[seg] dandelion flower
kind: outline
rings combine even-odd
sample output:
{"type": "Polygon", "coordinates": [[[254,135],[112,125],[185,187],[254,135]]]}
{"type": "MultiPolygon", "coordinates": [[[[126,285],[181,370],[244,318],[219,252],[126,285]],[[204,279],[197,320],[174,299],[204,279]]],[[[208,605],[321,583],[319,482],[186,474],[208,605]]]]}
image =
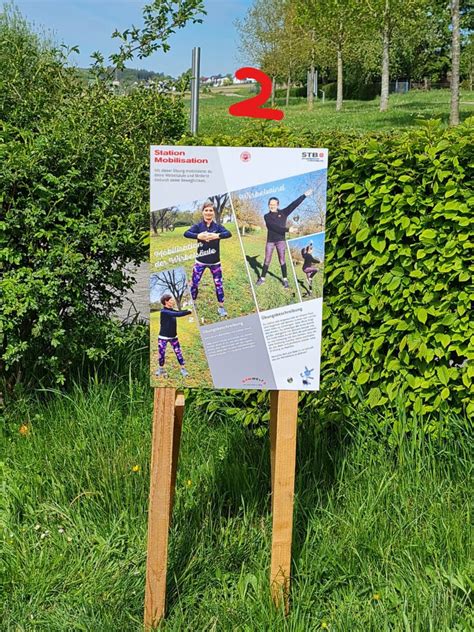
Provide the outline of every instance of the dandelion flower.
{"type": "Polygon", "coordinates": [[[132,471],[134,472],[138,472],[140,471],[140,467],[139,465],[135,465],[132,467],[132,471]]]}
{"type": "Polygon", "coordinates": [[[29,431],[29,428],[27,424],[22,424],[19,429],[19,433],[23,436],[24,436],[28,435],[29,431]]]}
{"type": "Polygon", "coordinates": [[[329,628],[329,624],[325,621],[324,620],[321,624],[321,629],[325,629],[328,630],[329,628]]]}
{"type": "Polygon", "coordinates": [[[187,483],[188,488],[189,487],[192,485],[192,481],[189,479],[188,479],[186,485],[187,483]]]}
{"type": "Polygon", "coordinates": [[[374,593],[372,597],[372,598],[374,601],[378,601],[382,598],[381,597],[379,593],[374,593]]]}

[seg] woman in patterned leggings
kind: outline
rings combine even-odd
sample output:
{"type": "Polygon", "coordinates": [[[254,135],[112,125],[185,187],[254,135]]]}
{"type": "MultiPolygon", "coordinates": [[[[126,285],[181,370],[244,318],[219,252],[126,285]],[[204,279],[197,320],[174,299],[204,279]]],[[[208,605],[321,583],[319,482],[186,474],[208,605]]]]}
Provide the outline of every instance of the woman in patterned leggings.
{"type": "Polygon", "coordinates": [[[220,240],[229,238],[233,235],[223,226],[215,222],[215,209],[213,203],[207,199],[202,208],[202,221],[195,224],[183,234],[185,238],[196,239],[198,243],[196,259],[193,269],[190,289],[193,300],[197,299],[198,293],[198,287],[205,270],[208,269],[212,275],[215,287],[216,295],[218,303],[218,314],[222,317],[228,316],[224,306],[224,294],[222,273],[222,269],[220,261],[220,240]]]}
{"type": "Polygon", "coordinates": [[[170,294],[165,294],[160,299],[163,306],[160,312],[160,330],[158,338],[158,348],[159,366],[154,375],[159,376],[166,377],[166,371],[164,367],[166,350],[167,344],[170,343],[174,351],[179,364],[181,373],[185,378],[188,374],[185,364],[177,334],[177,324],[176,319],[193,313],[189,310],[174,310],[175,300],[170,294]]]}

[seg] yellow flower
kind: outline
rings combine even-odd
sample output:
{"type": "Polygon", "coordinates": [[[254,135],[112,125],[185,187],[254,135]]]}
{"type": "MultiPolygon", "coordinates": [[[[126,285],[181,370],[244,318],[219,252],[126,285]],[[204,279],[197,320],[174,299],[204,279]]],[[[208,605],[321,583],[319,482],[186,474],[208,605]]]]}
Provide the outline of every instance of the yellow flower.
{"type": "Polygon", "coordinates": [[[381,597],[379,593],[374,593],[376,594],[373,594],[372,598],[374,601],[378,601],[382,598],[381,597]]]}
{"type": "Polygon", "coordinates": [[[19,429],[19,433],[24,436],[28,435],[29,431],[29,428],[27,424],[22,424],[19,429]]]}
{"type": "Polygon", "coordinates": [[[135,465],[132,467],[132,471],[134,472],[138,472],[140,471],[140,467],[139,465],[135,465]]]}
{"type": "Polygon", "coordinates": [[[192,481],[189,479],[188,479],[186,485],[187,483],[188,488],[189,487],[192,485],[192,481]]]}
{"type": "Polygon", "coordinates": [[[325,630],[329,629],[329,624],[325,621],[324,620],[321,624],[321,629],[327,629],[325,630]]]}

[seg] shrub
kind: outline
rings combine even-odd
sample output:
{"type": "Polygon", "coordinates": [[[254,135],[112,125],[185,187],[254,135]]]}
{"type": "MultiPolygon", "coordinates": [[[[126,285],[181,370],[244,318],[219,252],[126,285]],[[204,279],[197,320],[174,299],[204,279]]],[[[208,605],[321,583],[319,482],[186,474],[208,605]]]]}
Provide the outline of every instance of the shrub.
{"type": "MultiPolygon", "coordinates": [[[[473,413],[473,328],[469,320],[473,297],[471,281],[472,211],[474,200],[472,173],[473,118],[457,128],[444,129],[436,120],[401,135],[346,136],[342,135],[294,134],[283,127],[261,124],[251,125],[241,137],[185,138],[183,143],[259,146],[305,146],[328,147],[330,156],[326,243],[322,378],[323,387],[336,392],[342,380],[353,380],[347,396],[355,403],[362,395],[370,408],[395,405],[402,394],[412,412],[429,415],[448,405],[451,411],[473,413]]],[[[305,398],[306,404],[319,401],[309,393],[305,398]]]]}
{"type": "MultiPolygon", "coordinates": [[[[307,97],[307,90],[306,86],[300,86],[296,87],[290,88],[290,97],[307,97]]],[[[279,88],[275,90],[275,98],[286,98],[287,90],[286,88],[279,88]]]]}
{"type": "Polygon", "coordinates": [[[68,73],[54,49],[31,33],[19,17],[0,16],[0,78],[12,78],[13,85],[0,98],[1,200],[2,204],[0,264],[2,268],[0,322],[3,337],[0,354],[0,370],[12,386],[20,377],[37,381],[44,378],[62,381],[68,368],[86,358],[93,360],[105,357],[119,345],[127,344],[135,332],[110,320],[111,313],[120,304],[123,293],[133,282],[126,270],[126,266],[146,259],[148,253],[143,241],[143,232],[148,227],[149,142],[171,142],[182,135],[186,126],[182,99],[139,89],[126,96],[116,98],[103,86],[84,87],[68,73]],[[10,95],[18,91],[21,98],[19,107],[10,95]],[[15,44],[7,58],[5,41],[15,44]],[[29,94],[30,85],[25,75],[36,77],[29,94]],[[65,90],[65,79],[72,88],[65,90]],[[25,66],[29,54],[30,67],[25,66]]]}

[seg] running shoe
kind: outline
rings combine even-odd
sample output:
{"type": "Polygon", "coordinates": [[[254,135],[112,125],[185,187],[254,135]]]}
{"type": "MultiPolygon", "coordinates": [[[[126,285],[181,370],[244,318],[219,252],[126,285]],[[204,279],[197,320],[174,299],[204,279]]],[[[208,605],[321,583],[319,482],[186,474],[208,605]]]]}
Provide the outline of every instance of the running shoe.
{"type": "Polygon", "coordinates": [[[165,368],[159,367],[155,372],[155,376],[160,377],[162,377],[166,378],[167,377],[167,373],[165,368]]]}
{"type": "Polygon", "coordinates": [[[261,277],[257,280],[256,285],[256,286],[260,286],[261,285],[265,282],[265,278],[263,277],[261,277]]]}
{"type": "Polygon", "coordinates": [[[285,289],[289,289],[289,284],[287,279],[284,279],[283,282],[283,286],[285,289]]]}
{"type": "Polygon", "coordinates": [[[185,367],[181,367],[180,371],[182,376],[185,377],[187,377],[189,374],[185,367]]]}
{"type": "Polygon", "coordinates": [[[219,316],[224,317],[226,317],[228,315],[226,310],[225,307],[221,306],[218,307],[218,312],[219,316]]]}

